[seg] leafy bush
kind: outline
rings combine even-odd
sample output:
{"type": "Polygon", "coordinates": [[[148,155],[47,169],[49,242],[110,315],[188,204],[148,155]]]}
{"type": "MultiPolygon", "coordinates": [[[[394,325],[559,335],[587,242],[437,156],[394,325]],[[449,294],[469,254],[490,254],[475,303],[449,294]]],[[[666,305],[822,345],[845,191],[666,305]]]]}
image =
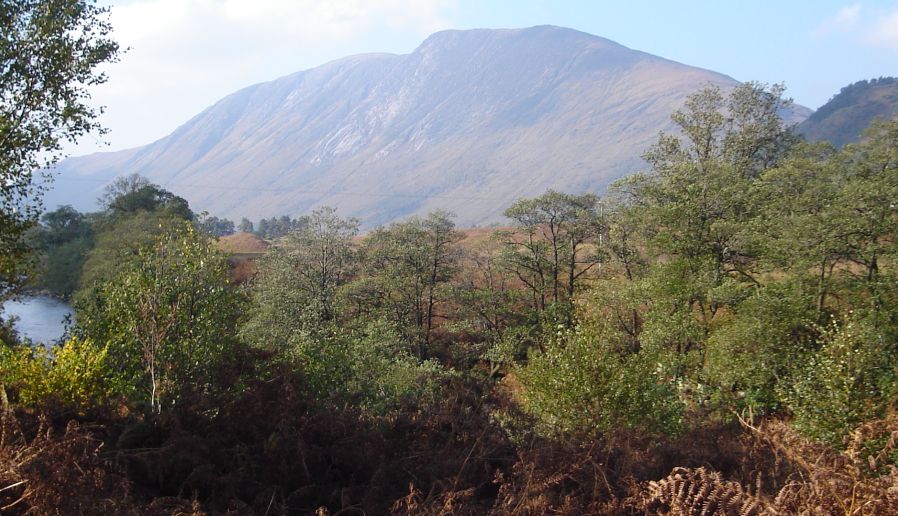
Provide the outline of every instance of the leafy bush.
{"type": "Polygon", "coordinates": [[[436,399],[442,381],[449,373],[432,360],[421,361],[409,352],[396,331],[387,322],[375,321],[359,330],[341,332],[336,330],[327,335],[294,334],[285,357],[295,362],[303,373],[308,388],[316,399],[353,404],[378,415],[409,406],[426,405],[436,399]]]}
{"type": "Polygon", "coordinates": [[[620,353],[610,346],[602,330],[579,328],[564,332],[548,343],[543,351],[534,350],[530,355],[528,364],[515,370],[525,389],[523,396],[526,410],[538,418],[549,432],[589,433],[595,429],[605,431],[621,427],[673,433],[680,429],[682,406],[672,385],[659,373],[657,360],[650,352],[620,353]]]}
{"type": "Polygon", "coordinates": [[[108,346],[99,346],[89,339],[73,338],[56,348],[32,347],[0,348],[0,375],[18,403],[25,406],[58,405],[79,410],[85,410],[103,403],[113,395],[117,389],[112,379],[108,357],[108,346]]]}
{"type": "Polygon", "coordinates": [[[799,283],[781,283],[766,286],[738,305],[735,310],[708,338],[705,361],[705,372],[710,382],[716,387],[718,400],[727,409],[751,407],[758,413],[781,410],[782,402],[776,391],[779,382],[786,380],[795,366],[800,363],[804,353],[813,346],[813,321],[815,317],[814,302],[804,294],[799,283]]]}
{"type": "Polygon", "coordinates": [[[157,412],[164,405],[172,405],[186,389],[200,394],[216,387],[210,379],[216,367],[232,353],[236,345],[235,330],[243,304],[242,295],[229,285],[227,260],[212,247],[207,237],[186,222],[172,228],[164,228],[153,245],[141,249],[137,257],[122,268],[114,279],[101,285],[94,295],[79,303],[78,333],[109,343],[109,356],[122,382],[130,387],[129,395],[136,400],[146,400],[157,412]]]}
{"type": "Polygon", "coordinates": [[[41,283],[45,288],[58,295],[68,297],[77,289],[81,270],[87,254],[92,249],[92,242],[84,237],[58,245],[50,249],[47,254],[46,270],[41,283]]]}
{"type": "Polygon", "coordinates": [[[801,431],[813,438],[839,447],[842,443],[844,436],[862,422],[883,417],[890,403],[898,393],[898,377],[893,344],[885,339],[882,332],[868,321],[857,317],[850,317],[843,322],[835,321],[821,330],[820,348],[809,354],[804,366],[798,369],[790,384],[781,387],[780,393],[795,417],[794,424],[801,431]]]}

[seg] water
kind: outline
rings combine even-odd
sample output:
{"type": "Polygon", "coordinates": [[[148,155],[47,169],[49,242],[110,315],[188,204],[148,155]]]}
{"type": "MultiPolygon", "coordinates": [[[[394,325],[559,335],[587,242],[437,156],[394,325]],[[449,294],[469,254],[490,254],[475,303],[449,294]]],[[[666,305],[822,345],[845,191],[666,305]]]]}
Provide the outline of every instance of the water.
{"type": "Polygon", "coordinates": [[[28,296],[12,301],[8,301],[3,304],[3,318],[7,319],[13,316],[19,317],[14,326],[22,339],[29,338],[35,343],[51,344],[60,338],[65,331],[64,322],[66,317],[74,313],[71,307],[64,302],[57,299],[45,296],[28,296]]]}

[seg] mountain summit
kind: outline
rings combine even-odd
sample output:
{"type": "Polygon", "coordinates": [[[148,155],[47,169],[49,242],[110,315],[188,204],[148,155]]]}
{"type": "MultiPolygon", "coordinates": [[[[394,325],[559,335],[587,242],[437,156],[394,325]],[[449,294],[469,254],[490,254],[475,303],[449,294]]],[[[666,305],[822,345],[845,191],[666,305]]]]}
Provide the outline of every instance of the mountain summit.
{"type": "MultiPolygon", "coordinates": [[[[320,205],[335,205],[341,214],[360,217],[367,227],[442,207],[455,212],[462,226],[494,222],[515,198],[538,195],[549,188],[573,192],[602,191],[611,181],[645,167],[639,156],[656,138],[658,131],[671,129],[669,114],[690,94],[709,84],[733,87],[735,79],[627,48],[609,40],[565,28],[541,26],[523,29],[444,31],[432,35],[408,55],[368,54],[349,57],[233,93],[199,114],[168,136],[145,147],[70,159],[60,164],[60,184],[69,176],[96,188],[96,180],[136,172],[188,199],[194,208],[221,216],[258,218],[284,214],[297,215],[320,205]]],[[[52,193],[47,200],[72,203],[74,196],[90,200],[96,192],[77,192],[66,184],[69,200],[52,193]]]]}

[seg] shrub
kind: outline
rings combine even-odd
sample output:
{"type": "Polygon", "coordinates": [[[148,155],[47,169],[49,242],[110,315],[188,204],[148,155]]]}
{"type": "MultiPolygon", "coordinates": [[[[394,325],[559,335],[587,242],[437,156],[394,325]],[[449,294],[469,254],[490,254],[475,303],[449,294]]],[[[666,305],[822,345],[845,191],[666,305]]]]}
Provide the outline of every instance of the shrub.
{"type": "Polygon", "coordinates": [[[705,372],[710,382],[716,387],[718,399],[724,408],[735,409],[751,407],[758,413],[781,410],[782,402],[776,391],[779,382],[785,380],[813,343],[814,332],[813,321],[815,317],[813,301],[806,298],[798,284],[774,284],[763,288],[737,306],[735,310],[708,338],[705,361],[705,372]]]}
{"type": "Polygon", "coordinates": [[[822,328],[819,349],[810,353],[803,366],[797,370],[790,384],[781,387],[780,393],[795,417],[794,422],[796,427],[810,437],[837,446],[841,445],[846,434],[862,422],[883,417],[890,403],[898,393],[898,378],[894,350],[881,331],[865,319],[850,317],[843,322],[834,320],[828,327],[822,328]]]}
{"type": "Polygon", "coordinates": [[[185,390],[203,394],[219,387],[210,380],[216,368],[233,353],[236,345],[235,329],[243,307],[243,297],[229,285],[227,260],[215,250],[209,239],[186,222],[172,228],[164,228],[151,246],[142,248],[137,255],[122,268],[114,279],[101,285],[94,295],[79,303],[78,332],[109,344],[109,356],[123,384],[130,387],[128,394],[136,401],[145,400],[154,410],[173,405],[185,390]]]}
{"type": "Polygon", "coordinates": [[[580,327],[560,334],[546,345],[544,351],[532,351],[527,365],[517,368],[516,373],[524,387],[523,399],[526,410],[538,418],[549,432],[589,433],[594,430],[605,431],[622,427],[674,433],[680,429],[682,406],[672,385],[660,375],[655,357],[648,352],[620,353],[608,344],[602,331],[580,327]]]}
{"type": "Polygon", "coordinates": [[[410,353],[395,330],[387,322],[375,321],[360,329],[352,331],[337,331],[314,335],[299,333],[291,338],[287,353],[281,357],[295,362],[302,371],[311,394],[318,399],[352,404],[377,414],[384,414],[411,405],[426,405],[435,399],[441,382],[449,374],[438,363],[429,360],[421,361],[410,353]]]}
{"type": "Polygon", "coordinates": [[[26,406],[44,406],[49,403],[82,411],[102,404],[116,392],[108,360],[108,347],[98,345],[89,339],[72,338],[60,346],[49,349],[42,347],[18,347],[10,349],[0,349],[0,376],[11,390],[15,401],[26,406]]]}

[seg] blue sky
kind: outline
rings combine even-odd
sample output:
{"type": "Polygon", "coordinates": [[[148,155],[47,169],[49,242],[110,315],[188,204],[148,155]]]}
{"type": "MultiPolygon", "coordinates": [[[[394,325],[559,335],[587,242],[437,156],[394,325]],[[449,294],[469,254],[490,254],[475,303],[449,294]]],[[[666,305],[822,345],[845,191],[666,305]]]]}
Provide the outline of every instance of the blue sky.
{"type": "Polygon", "coordinates": [[[366,52],[409,53],[429,34],[441,29],[506,28],[548,24],[569,27],[611,39],[623,45],[695,66],[711,69],[741,80],[785,83],[794,101],[816,109],[843,86],[860,79],[898,74],[898,1],[852,1],[818,0],[693,1],[453,0],[108,0],[116,38],[130,49],[118,63],[107,66],[110,81],[95,92],[95,101],[108,107],[102,121],[110,130],[105,147],[93,138],[70,150],[75,154],[143,145],[163,136],[223,96],[242,87],[304,69],[347,55],[366,52]]]}

